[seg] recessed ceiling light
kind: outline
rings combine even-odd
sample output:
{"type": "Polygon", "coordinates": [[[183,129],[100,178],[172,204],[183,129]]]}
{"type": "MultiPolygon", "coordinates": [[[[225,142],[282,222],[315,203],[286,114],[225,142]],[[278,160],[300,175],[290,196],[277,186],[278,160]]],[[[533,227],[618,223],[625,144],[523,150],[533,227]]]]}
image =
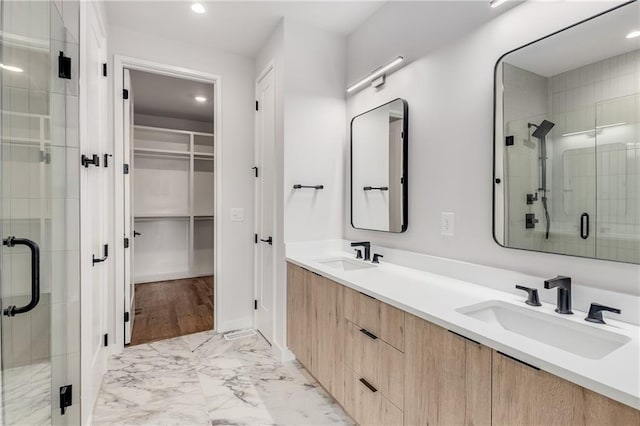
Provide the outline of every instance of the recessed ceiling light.
{"type": "Polygon", "coordinates": [[[490,2],[490,6],[491,8],[495,8],[506,2],[508,0],[491,0],[490,2]]]}
{"type": "Polygon", "coordinates": [[[628,39],[639,37],[640,37],[640,30],[636,30],[631,32],[625,37],[628,39]]]}
{"type": "Polygon", "coordinates": [[[198,14],[204,14],[206,10],[202,4],[200,3],[193,3],[191,7],[192,11],[198,14]]]}
{"type": "Polygon", "coordinates": [[[202,103],[206,102],[207,100],[207,98],[203,96],[195,96],[195,98],[194,98],[197,102],[202,103]]]}
{"type": "Polygon", "coordinates": [[[3,69],[9,71],[21,73],[23,72],[23,69],[15,66],[0,64],[0,69],[3,69]]]}

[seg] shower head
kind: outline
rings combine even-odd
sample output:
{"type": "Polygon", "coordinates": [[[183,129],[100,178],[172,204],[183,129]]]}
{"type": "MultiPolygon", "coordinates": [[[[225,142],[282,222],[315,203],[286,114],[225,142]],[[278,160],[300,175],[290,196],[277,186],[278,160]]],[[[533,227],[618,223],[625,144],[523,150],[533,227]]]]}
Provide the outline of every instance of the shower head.
{"type": "Polygon", "coordinates": [[[556,124],[547,120],[543,120],[540,124],[536,126],[536,130],[532,133],[532,136],[539,139],[546,137],[546,136],[551,130],[555,125],[556,124]]]}

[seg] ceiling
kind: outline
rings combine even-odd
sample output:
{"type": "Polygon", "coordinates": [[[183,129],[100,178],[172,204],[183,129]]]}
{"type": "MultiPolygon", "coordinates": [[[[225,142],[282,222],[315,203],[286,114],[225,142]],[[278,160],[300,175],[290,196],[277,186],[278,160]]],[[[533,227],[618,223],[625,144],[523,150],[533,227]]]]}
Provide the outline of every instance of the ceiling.
{"type": "Polygon", "coordinates": [[[351,33],[379,8],[385,3],[381,1],[207,1],[199,1],[205,5],[206,13],[198,15],[190,10],[191,1],[106,1],[106,5],[109,24],[160,37],[168,38],[209,48],[219,49],[250,57],[254,57],[283,17],[303,22],[324,30],[344,35],[351,33]]]}
{"type": "Polygon", "coordinates": [[[517,51],[505,57],[504,61],[542,76],[549,77],[612,57],[635,50],[640,49],[640,37],[627,40],[626,35],[632,31],[640,29],[640,3],[636,2],[623,7],[517,51]]]}
{"type": "Polygon", "coordinates": [[[135,113],[206,122],[213,122],[213,85],[210,84],[144,72],[131,70],[131,76],[135,113]],[[194,96],[203,96],[207,98],[207,102],[201,103],[195,101],[194,96]]]}

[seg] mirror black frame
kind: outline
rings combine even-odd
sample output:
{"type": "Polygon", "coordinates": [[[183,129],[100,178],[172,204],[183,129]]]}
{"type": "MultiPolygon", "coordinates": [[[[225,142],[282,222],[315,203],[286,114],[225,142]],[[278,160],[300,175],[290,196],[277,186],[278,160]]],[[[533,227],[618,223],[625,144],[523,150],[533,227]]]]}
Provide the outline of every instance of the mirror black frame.
{"type": "Polygon", "coordinates": [[[616,260],[562,253],[549,252],[524,248],[515,247],[511,247],[499,242],[496,236],[496,195],[497,187],[503,183],[503,176],[496,176],[496,149],[497,143],[496,139],[497,135],[497,100],[498,72],[501,61],[510,54],[575,27],[598,18],[609,13],[634,3],[638,2],[638,0],[630,0],[592,16],[575,23],[506,52],[499,57],[494,65],[493,80],[493,136],[492,140],[493,162],[492,172],[493,176],[492,183],[492,238],[500,247],[510,249],[542,253],[545,254],[577,257],[610,262],[629,263],[616,260]]]}
{"type": "Polygon", "coordinates": [[[351,226],[355,229],[370,231],[393,233],[404,233],[408,228],[408,142],[409,138],[408,125],[408,102],[402,98],[396,98],[357,115],[352,118],[350,122],[350,220],[351,226]],[[401,231],[388,231],[376,229],[360,228],[355,226],[353,222],[353,124],[355,119],[375,110],[386,106],[397,101],[401,101],[403,105],[403,136],[402,177],[403,186],[402,195],[402,206],[403,210],[402,217],[402,226],[401,231]]]}

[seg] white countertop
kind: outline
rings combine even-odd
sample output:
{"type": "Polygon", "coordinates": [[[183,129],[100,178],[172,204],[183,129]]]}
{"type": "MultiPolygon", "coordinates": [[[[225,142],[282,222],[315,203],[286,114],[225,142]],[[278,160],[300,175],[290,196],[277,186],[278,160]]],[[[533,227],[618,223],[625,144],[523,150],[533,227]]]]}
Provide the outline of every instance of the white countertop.
{"type": "Polygon", "coordinates": [[[526,294],[515,294],[447,276],[388,262],[384,259],[374,268],[343,271],[318,262],[331,258],[354,258],[353,254],[333,245],[312,244],[305,247],[300,242],[287,247],[287,261],[319,274],[348,287],[366,294],[405,311],[572,382],[640,410],[640,326],[615,320],[605,316],[606,326],[584,322],[585,312],[574,309],[574,315],[561,316],[567,321],[577,322],[583,325],[602,329],[629,337],[630,341],[601,359],[589,359],[536,341],[458,312],[459,308],[491,300],[508,302],[523,308],[557,316],[554,304],[543,302],[543,307],[531,307],[525,304],[526,294]]]}

